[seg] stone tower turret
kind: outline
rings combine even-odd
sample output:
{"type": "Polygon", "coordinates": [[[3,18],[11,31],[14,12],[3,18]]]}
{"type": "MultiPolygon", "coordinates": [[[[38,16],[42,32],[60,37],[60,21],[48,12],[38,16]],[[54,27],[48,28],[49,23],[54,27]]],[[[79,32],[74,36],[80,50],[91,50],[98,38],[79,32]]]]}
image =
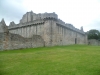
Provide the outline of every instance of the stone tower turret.
{"type": "Polygon", "coordinates": [[[5,22],[3,18],[0,23],[0,33],[4,32],[2,33],[7,32],[8,32],[8,27],[7,27],[5,22]]]}
{"type": "Polygon", "coordinates": [[[10,22],[9,26],[13,26],[16,25],[13,20],[12,22],[10,22]]]}
{"type": "Polygon", "coordinates": [[[81,26],[81,31],[83,31],[83,26],[81,26]]]}

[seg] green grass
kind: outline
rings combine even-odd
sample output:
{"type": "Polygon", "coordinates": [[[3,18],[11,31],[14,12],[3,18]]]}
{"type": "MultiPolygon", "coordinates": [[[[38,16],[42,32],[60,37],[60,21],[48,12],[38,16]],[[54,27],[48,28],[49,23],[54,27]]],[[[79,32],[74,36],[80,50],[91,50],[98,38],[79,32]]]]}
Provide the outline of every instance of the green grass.
{"type": "Polygon", "coordinates": [[[79,45],[70,45],[68,46],[58,46],[52,47],[36,48],[24,49],[18,50],[4,51],[0,51],[0,75],[100,75],[100,46],[95,46],[79,45]]]}

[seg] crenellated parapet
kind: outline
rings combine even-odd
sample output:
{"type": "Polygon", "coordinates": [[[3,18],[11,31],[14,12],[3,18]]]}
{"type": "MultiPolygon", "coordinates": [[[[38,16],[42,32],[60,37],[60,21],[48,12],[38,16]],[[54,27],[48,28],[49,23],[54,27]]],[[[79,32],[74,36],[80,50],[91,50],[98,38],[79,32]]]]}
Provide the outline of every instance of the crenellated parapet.
{"type": "Polygon", "coordinates": [[[11,22],[8,28],[8,29],[12,29],[16,28],[25,27],[33,25],[41,24],[45,23],[46,20],[54,20],[55,19],[56,24],[57,24],[66,28],[74,31],[82,34],[85,34],[83,30],[83,27],[80,28],[82,29],[78,29],[76,28],[71,24],[66,23],[60,19],[58,19],[58,15],[53,12],[54,13],[40,13],[38,14],[34,13],[31,11],[32,12],[27,12],[27,13],[23,15],[22,19],[21,19],[19,24],[15,24],[14,22],[11,22]]]}
{"type": "Polygon", "coordinates": [[[59,19],[57,20],[57,24],[66,28],[74,31],[82,34],[85,34],[83,30],[83,26],[81,29],[76,28],[71,24],[66,23],[63,21],[59,19]]]}
{"type": "Polygon", "coordinates": [[[44,20],[41,19],[40,20],[36,20],[31,22],[26,22],[26,23],[19,23],[19,24],[14,24],[11,22],[10,25],[8,26],[8,28],[10,30],[11,29],[21,28],[21,27],[28,27],[28,26],[32,26],[32,25],[39,25],[39,24],[43,24],[44,23],[44,20]],[[13,25],[12,24],[13,24],[13,25]]]}
{"type": "Polygon", "coordinates": [[[21,18],[20,23],[16,24],[15,25],[14,21],[10,22],[9,26],[6,26],[6,24],[3,18],[0,23],[0,50],[6,49],[5,50],[11,49],[9,50],[13,49],[26,48],[38,47],[51,46],[62,45],[79,44],[87,44],[87,36],[83,30],[83,27],[82,27],[79,29],[75,28],[72,24],[66,23],[60,19],[59,20],[57,14],[53,13],[40,13],[38,14],[34,13],[31,11],[32,12],[27,12],[27,13],[23,15],[22,20],[21,18]]]}
{"type": "Polygon", "coordinates": [[[22,20],[21,18],[20,23],[22,23],[31,22],[36,20],[43,19],[51,18],[58,19],[58,18],[57,14],[53,13],[42,13],[44,14],[40,13],[38,14],[34,13],[31,11],[32,12],[27,12],[27,13],[23,15],[22,20]]]}

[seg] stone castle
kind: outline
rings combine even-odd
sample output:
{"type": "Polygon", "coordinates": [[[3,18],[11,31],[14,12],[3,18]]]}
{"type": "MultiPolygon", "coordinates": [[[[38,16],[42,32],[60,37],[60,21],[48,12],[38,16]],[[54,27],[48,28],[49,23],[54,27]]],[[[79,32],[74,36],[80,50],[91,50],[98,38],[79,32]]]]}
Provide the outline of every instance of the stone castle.
{"type": "Polygon", "coordinates": [[[1,22],[0,23],[0,50],[8,50],[24,48],[31,48],[38,47],[51,46],[62,45],[79,44],[87,44],[87,36],[83,30],[83,28],[79,29],[75,28],[73,25],[66,23],[59,19],[58,18],[57,14],[53,13],[46,13],[40,14],[36,14],[31,11],[32,12],[27,12],[27,13],[23,15],[22,19],[21,19],[19,24],[15,24],[14,22],[11,22],[9,26],[6,26],[4,19],[3,18],[1,22]]]}

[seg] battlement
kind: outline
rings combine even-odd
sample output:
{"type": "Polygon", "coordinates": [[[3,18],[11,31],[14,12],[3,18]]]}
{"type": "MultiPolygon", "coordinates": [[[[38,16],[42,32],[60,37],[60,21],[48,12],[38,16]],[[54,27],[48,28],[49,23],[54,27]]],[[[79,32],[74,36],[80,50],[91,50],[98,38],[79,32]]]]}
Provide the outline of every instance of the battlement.
{"type": "Polygon", "coordinates": [[[41,14],[41,13],[38,14],[34,13],[31,11],[32,12],[27,12],[27,13],[23,15],[22,20],[21,18],[20,23],[22,23],[31,22],[35,20],[44,19],[51,18],[58,19],[57,13],[56,15],[53,11],[53,13],[45,13],[41,14]]]}
{"type": "Polygon", "coordinates": [[[83,27],[81,27],[81,30],[77,28],[76,28],[71,24],[66,23],[63,21],[59,19],[57,20],[57,24],[66,28],[74,31],[82,34],[85,34],[84,30],[83,32],[83,27]]]}
{"type": "Polygon", "coordinates": [[[87,36],[83,30],[83,27],[82,27],[79,29],[75,28],[72,24],[65,23],[65,22],[59,19],[58,18],[57,14],[53,13],[44,13],[38,14],[34,13],[31,11],[32,12],[27,12],[27,13],[23,15],[22,20],[21,18],[20,23],[16,24],[15,25],[14,21],[10,22],[9,26],[6,26],[6,24],[3,18],[0,23],[0,38],[1,36],[0,41],[1,41],[0,44],[0,50],[8,49],[12,50],[10,49],[28,48],[40,47],[49,46],[62,45],[79,44],[86,44],[87,42],[87,36]]]}
{"type": "Polygon", "coordinates": [[[28,22],[16,24],[13,22],[12,21],[8,27],[9,31],[11,29],[22,28],[20,27],[25,27],[33,25],[43,24],[44,22],[45,21],[41,19],[39,20],[35,20],[31,22],[28,22]]]}
{"type": "Polygon", "coordinates": [[[71,24],[66,23],[60,19],[58,19],[58,15],[53,12],[54,13],[40,13],[38,14],[34,13],[31,11],[32,12],[27,12],[27,13],[23,15],[22,19],[21,19],[19,24],[15,24],[14,22],[10,22],[10,26],[9,24],[8,29],[16,29],[17,28],[24,27],[32,25],[42,24],[45,23],[46,18],[48,20],[49,19],[50,21],[50,19],[54,20],[55,19],[56,24],[57,24],[66,28],[74,31],[82,34],[85,34],[83,30],[83,28],[79,29],[76,28],[71,24]]]}

